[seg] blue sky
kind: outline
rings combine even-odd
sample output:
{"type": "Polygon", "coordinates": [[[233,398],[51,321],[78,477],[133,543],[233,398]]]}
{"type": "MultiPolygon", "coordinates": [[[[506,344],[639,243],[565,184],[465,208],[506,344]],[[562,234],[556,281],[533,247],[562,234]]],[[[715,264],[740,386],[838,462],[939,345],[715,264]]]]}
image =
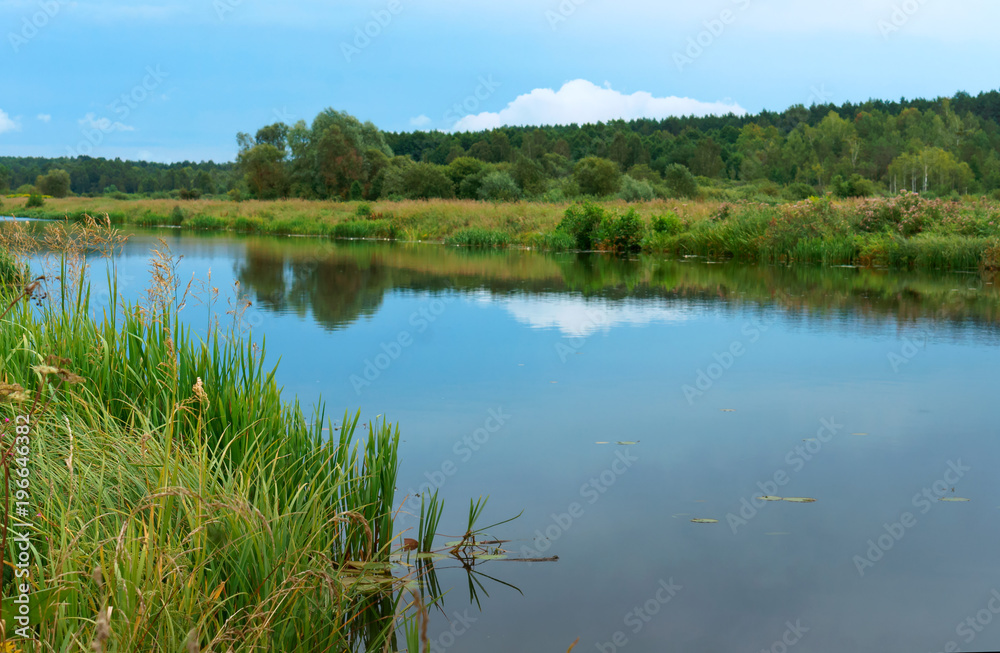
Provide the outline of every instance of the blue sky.
{"type": "Polygon", "coordinates": [[[960,89],[975,94],[1000,87],[996,71],[1000,42],[992,32],[1000,21],[1000,3],[989,0],[944,3],[937,0],[843,0],[837,3],[782,0],[714,0],[705,2],[626,0],[507,0],[503,2],[416,0],[335,1],[167,0],[133,4],[58,0],[0,0],[0,155],[57,156],[75,154],[161,161],[234,159],[237,134],[277,121],[310,120],[326,106],[345,110],[386,130],[483,128],[505,123],[529,124],[726,111],[780,110],[797,103],[949,95],[960,89]]]}

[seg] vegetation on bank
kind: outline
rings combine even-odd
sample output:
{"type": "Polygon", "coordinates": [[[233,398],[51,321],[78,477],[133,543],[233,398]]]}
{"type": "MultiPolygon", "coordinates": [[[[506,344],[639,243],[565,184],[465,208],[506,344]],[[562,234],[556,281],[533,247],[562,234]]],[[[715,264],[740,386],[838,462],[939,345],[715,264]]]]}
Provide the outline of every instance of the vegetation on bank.
{"type": "MultiPolygon", "coordinates": [[[[0,514],[5,524],[2,635],[15,639],[18,588],[30,584],[29,634],[50,651],[306,650],[311,651],[396,650],[396,628],[414,633],[425,609],[401,618],[410,599],[408,579],[393,575],[392,555],[404,544],[393,529],[399,429],[380,420],[363,428],[348,414],[339,427],[325,419],[322,404],[309,414],[281,397],[274,370],[264,365],[264,351],[248,339],[236,309],[230,325],[214,327],[206,340],[197,339],[178,317],[188,296],[174,276],[175,262],[166,252],[154,252],[147,302],[129,305],[117,292],[113,269],[109,274],[110,296],[105,306],[91,298],[82,255],[97,251],[109,257],[123,242],[112,225],[58,225],[38,244],[21,229],[6,230],[0,242],[0,449],[11,484],[0,514]],[[21,264],[28,250],[44,258],[40,276],[25,284],[21,264]],[[20,557],[14,537],[23,531],[30,542],[30,555],[20,557]],[[28,577],[16,576],[14,561],[23,561],[28,577]]],[[[428,543],[435,534],[420,523],[428,543]]]]}
{"type": "Polygon", "coordinates": [[[698,256],[754,262],[814,263],[952,269],[1000,269],[1000,203],[985,198],[957,200],[932,199],[904,191],[895,196],[836,200],[829,196],[785,203],[671,201],[543,204],[524,202],[506,204],[451,200],[383,202],[310,202],[302,200],[233,203],[203,200],[185,205],[157,200],[133,201],[68,199],[51,201],[41,209],[14,209],[17,213],[32,217],[81,219],[95,209],[106,213],[113,223],[259,233],[420,241],[430,240],[471,247],[525,246],[549,251],[596,250],[627,254],[641,251],[676,256],[698,256]]]}

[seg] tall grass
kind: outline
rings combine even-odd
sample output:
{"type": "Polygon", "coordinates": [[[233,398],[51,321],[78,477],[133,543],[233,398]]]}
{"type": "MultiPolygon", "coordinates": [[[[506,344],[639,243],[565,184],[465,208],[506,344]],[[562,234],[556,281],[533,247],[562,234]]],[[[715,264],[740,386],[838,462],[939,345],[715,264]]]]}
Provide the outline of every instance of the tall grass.
{"type": "MultiPolygon", "coordinates": [[[[338,438],[320,403],[309,420],[297,402],[285,402],[263,352],[248,341],[237,325],[216,329],[205,342],[197,339],[178,317],[179,295],[168,256],[157,253],[148,303],[126,303],[109,272],[113,308],[94,319],[88,286],[82,274],[71,287],[47,277],[30,286],[0,288],[0,451],[11,452],[16,415],[29,415],[32,424],[30,462],[32,624],[44,650],[214,650],[255,651],[285,650],[332,651],[391,648],[401,599],[400,580],[390,574],[399,431],[387,422],[374,422],[360,434],[357,416],[345,415],[338,438]]],[[[11,599],[3,605],[6,638],[14,633],[11,599]]],[[[15,595],[11,567],[4,565],[3,596],[15,595]]],[[[10,538],[3,556],[9,562],[18,551],[10,538]]],[[[11,525],[8,502],[1,516],[11,525]]]]}

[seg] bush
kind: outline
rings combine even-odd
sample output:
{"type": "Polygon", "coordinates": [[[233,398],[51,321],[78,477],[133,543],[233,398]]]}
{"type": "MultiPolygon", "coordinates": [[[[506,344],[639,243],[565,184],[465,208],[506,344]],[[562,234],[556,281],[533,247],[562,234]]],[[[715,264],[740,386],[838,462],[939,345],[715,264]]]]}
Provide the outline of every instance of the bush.
{"type": "Polygon", "coordinates": [[[842,198],[857,197],[870,197],[876,194],[876,189],[873,182],[854,173],[846,182],[839,175],[834,178],[831,183],[832,189],[835,195],[842,198]]]}
{"type": "Polygon", "coordinates": [[[27,208],[38,208],[43,207],[45,202],[41,195],[37,194],[31,194],[29,197],[25,206],[27,208]]]}
{"type": "Polygon", "coordinates": [[[557,227],[557,231],[564,233],[573,238],[578,249],[587,250],[591,249],[595,239],[595,233],[606,214],[602,207],[589,203],[575,205],[566,209],[564,216],[557,227]]]}
{"type": "Polygon", "coordinates": [[[635,179],[629,175],[622,176],[621,190],[618,197],[628,202],[648,201],[655,198],[655,192],[651,184],[647,181],[635,179]]]}
{"type": "Polygon", "coordinates": [[[808,199],[809,197],[816,196],[817,192],[813,186],[802,182],[795,182],[786,187],[782,194],[787,199],[797,201],[808,199]]]}
{"type": "Polygon", "coordinates": [[[625,215],[619,216],[615,214],[605,214],[600,223],[595,236],[602,249],[624,254],[641,250],[641,245],[645,230],[645,225],[634,209],[630,209],[625,215]]]}
{"type": "Polygon", "coordinates": [[[478,190],[478,199],[493,201],[515,201],[521,198],[521,191],[516,182],[510,174],[504,171],[492,171],[483,178],[478,190]]]}
{"type": "MultiPolygon", "coordinates": [[[[201,192],[196,189],[179,189],[179,198],[182,200],[195,200],[201,198],[201,192]]],[[[116,193],[115,196],[120,195],[120,193],[116,193]]]]}
{"type": "Polygon", "coordinates": [[[351,201],[360,201],[363,197],[363,190],[362,186],[358,180],[354,180],[350,186],[349,195],[351,201]]]}
{"type": "Polygon", "coordinates": [[[170,222],[175,225],[179,225],[184,222],[187,217],[187,213],[179,206],[175,205],[171,212],[170,217],[170,222]]]}
{"type": "Polygon", "coordinates": [[[372,208],[369,203],[360,203],[357,207],[355,211],[355,215],[361,218],[366,219],[370,219],[373,213],[372,208]]]}
{"type": "Polygon", "coordinates": [[[617,164],[609,160],[591,156],[580,160],[574,167],[574,177],[579,185],[580,192],[586,195],[601,197],[614,194],[619,190],[621,183],[621,174],[617,164]]]}
{"type": "Polygon", "coordinates": [[[665,169],[664,176],[666,185],[675,196],[679,197],[692,198],[697,196],[698,192],[698,186],[695,178],[687,167],[681,164],[672,164],[665,169]]]}
{"type": "Polygon", "coordinates": [[[660,234],[675,235],[680,233],[683,229],[684,225],[680,218],[673,212],[671,211],[661,216],[656,216],[652,219],[651,224],[652,232],[660,234]]]}

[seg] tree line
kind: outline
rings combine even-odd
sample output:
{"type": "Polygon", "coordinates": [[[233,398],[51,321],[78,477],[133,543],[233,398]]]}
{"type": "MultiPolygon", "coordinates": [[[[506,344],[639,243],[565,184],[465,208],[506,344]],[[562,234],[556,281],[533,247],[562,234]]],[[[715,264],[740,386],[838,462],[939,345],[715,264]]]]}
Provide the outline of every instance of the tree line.
{"type": "Polygon", "coordinates": [[[973,96],[963,92],[948,98],[794,106],[782,112],[763,111],[757,114],[616,121],[595,124],[535,127],[505,127],[483,132],[385,132],[344,112],[326,109],[310,123],[265,125],[254,134],[238,133],[239,154],[235,163],[160,164],[81,157],[77,159],[0,159],[0,189],[35,185],[40,192],[170,194],[184,196],[229,194],[231,198],[273,199],[291,197],[329,200],[459,198],[499,201],[526,199],[559,201],[581,197],[618,197],[629,200],[721,194],[735,189],[794,198],[829,192],[842,196],[863,196],[907,190],[935,195],[1000,192],[1000,92],[992,91],[973,96]]]}

